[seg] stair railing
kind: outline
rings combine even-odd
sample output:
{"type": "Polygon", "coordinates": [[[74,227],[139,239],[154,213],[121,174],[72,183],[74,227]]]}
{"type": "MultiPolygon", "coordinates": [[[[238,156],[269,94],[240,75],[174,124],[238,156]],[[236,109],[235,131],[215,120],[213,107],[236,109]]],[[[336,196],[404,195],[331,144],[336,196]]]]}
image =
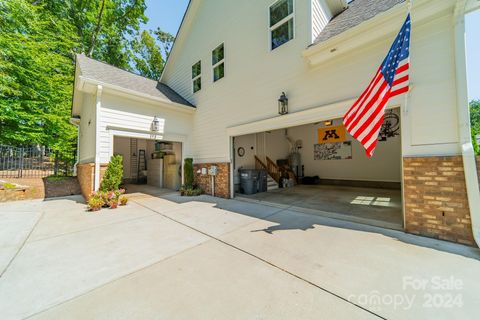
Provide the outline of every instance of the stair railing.
{"type": "Polygon", "coordinates": [[[268,157],[266,157],[266,163],[267,161],[266,168],[266,169],[269,175],[278,183],[280,183],[281,175],[281,171],[279,167],[268,157]]]}

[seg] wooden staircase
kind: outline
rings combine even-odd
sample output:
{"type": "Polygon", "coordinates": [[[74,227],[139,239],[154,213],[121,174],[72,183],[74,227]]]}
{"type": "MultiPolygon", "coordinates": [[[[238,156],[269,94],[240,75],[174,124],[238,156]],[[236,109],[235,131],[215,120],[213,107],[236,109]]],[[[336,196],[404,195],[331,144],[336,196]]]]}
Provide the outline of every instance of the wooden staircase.
{"type": "Polygon", "coordinates": [[[285,175],[285,173],[297,183],[297,179],[295,175],[292,170],[279,167],[268,157],[266,157],[266,165],[262,160],[255,156],[255,168],[258,170],[264,170],[268,173],[267,182],[267,191],[271,190],[278,189],[280,183],[281,177],[285,175]]]}

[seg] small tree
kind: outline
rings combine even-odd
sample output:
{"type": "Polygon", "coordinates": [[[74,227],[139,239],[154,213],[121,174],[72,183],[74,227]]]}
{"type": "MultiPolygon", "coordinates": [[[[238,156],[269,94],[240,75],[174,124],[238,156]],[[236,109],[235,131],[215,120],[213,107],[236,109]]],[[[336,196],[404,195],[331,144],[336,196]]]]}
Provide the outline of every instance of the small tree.
{"type": "Polygon", "coordinates": [[[186,158],[184,161],[184,184],[186,188],[193,188],[194,179],[193,166],[193,159],[191,158],[186,158]]]}
{"type": "Polygon", "coordinates": [[[101,184],[100,189],[102,191],[117,191],[122,181],[123,173],[123,157],[120,155],[113,155],[109,163],[101,184]]]}

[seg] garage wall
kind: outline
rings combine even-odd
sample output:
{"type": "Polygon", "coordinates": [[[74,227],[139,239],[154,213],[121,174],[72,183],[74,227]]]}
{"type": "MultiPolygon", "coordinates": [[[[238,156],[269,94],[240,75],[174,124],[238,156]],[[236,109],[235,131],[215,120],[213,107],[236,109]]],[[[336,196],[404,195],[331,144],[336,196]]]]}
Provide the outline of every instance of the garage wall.
{"type": "Polygon", "coordinates": [[[94,162],[95,158],[95,106],[95,97],[91,94],[83,93],[83,101],[81,109],[80,128],[80,134],[79,157],[79,163],[89,163],[94,162]]]}
{"type": "Polygon", "coordinates": [[[255,169],[255,162],[254,157],[256,153],[255,147],[256,145],[256,136],[254,133],[249,135],[240,136],[235,138],[235,167],[234,174],[237,175],[239,168],[248,169],[255,169]],[[245,149],[245,154],[242,158],[238,154],[238,149],[242,147],[245,149]]]}
{"type": "Polygon", "coordinates": [[[266,154],[271,160],[275,161],[279,159],[287,159],[289,152],[289,145],[287,140],[285,136],[285,129],[280,129],[282,130],[277,130],[266,132],[265,146],[266,154]]]}
{"type": "MultiPolygon", "coordinates": [[[[104,163],[108,162],[113,150],[110,127],[120,128],[126,132],[133,132],[131,136],[145,136],[148,140],[149,134],[139,134],[136,132],[149,132],[153,118],[157,116],[160,120],[161,127],[158,139],[162,136],[165,141],[185,141],[186,155],[189,156],[190,144],[189,138],[191,130],[193,115],[182,111],[168,108],[157,105],[104,93],[102,96],[102,107],[100,111],[100,161],[104,163]]],[[[139,149],[146,149],[146,144],[142,145],[139,144],[139,149]]]]}
{"type": "Polygon", "coordinates": [[[125,179],[131,178],[131,167],[130,146],[130,138],[124,137],[114,137],[114,149],[113,153],[122,155],[123,159],[123,178],[127,178],[125,179]]]}
{"type": "MultiPolygon", "coordinates": [[[[375,152],[372,158],[367,158],[363,147],[353,138],[347,132],[347,140],[352,142],[352,159],[348,160],[314,160],[314,146],[318,141],[318,136],[317,129],[324,126],[323,123],[314,126],[314,124],[291,128],[287,131],[293,139],[301,139],[303,142],[303,147],[300,151],[301,154],[306,176],[313,176],[317,175],[321,178],[326,179],[353,180],[372,181],[401,182],[401,136],[390,138],[384,142],[378,142],[375,152]]],[[[334,125],[339,125],[342,123],[341,119],[334,119],[334,125]]]]}

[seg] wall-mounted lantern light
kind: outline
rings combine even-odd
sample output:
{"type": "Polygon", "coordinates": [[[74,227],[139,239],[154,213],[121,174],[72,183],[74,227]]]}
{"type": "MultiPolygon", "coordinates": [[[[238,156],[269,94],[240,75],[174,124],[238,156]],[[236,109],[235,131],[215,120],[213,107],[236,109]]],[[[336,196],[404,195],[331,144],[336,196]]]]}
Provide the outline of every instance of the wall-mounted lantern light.
{"type": "Polygon", "coordinates": [[[284,92],[282,92],[282,94],[278,100],[278,112],[281,116],[282,115],[288,114],[288,99],[284,92]]]}
{"type": "Polygon", "coordinates": [[[328,121],[324,121],[324,125],[327,126],[332,126],[333,124],[333,120],[326,120],[328,121]]]}
{"type": "Polygon", "coordinates": [[[158,132],[160,131],[160,121],[157,116],[155,116],[152,122],[151,129],[151,131],[158,132]]]}

